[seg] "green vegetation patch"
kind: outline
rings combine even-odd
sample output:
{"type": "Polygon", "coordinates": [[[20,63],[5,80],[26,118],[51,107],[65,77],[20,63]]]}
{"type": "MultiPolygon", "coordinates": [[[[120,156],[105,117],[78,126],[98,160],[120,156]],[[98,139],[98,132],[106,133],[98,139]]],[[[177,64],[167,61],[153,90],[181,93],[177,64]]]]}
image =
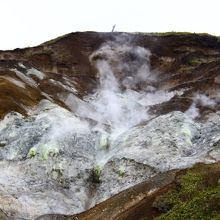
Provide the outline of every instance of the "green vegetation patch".
{"type": "Polygon", "coordinates": [[[152,206],[162,213],[156,220],[179,220],[183,219],[196,220],[220,219],[220,165],[204,165],[200,164],[195,166],[184,174],[181,174],[177,179],[175,188],[157,197],[152,206]]]}
{"type": "Polygon", "coordinates": [[[185,32],[179,32],[171,31],[169,32],[154,32],[153,34],[157,36],[173,36],[171,35],[176,36],[192,35],[196,35],[206,37],[217,37],[208,33],[201,33],[185,32]]]}

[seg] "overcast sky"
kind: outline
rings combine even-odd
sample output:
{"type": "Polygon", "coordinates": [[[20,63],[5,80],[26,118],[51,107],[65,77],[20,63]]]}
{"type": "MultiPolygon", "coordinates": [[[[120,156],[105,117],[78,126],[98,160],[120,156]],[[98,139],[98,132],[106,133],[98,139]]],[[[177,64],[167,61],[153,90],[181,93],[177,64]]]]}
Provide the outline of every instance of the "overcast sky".
{"type": "Polygon", "coordinates": [[[81,31],[111,31],[113,25],[116,24],[115,31],[134,32],[160,32],[175,31],[200,32],[205,32],[216,35],[220,35],[220,1],[218,0],[126,0],[0,0],[0,19],[1,23],[0,42],[0,49],[10,49],[37,45],[51,39],[70,32],[81,31]]]}

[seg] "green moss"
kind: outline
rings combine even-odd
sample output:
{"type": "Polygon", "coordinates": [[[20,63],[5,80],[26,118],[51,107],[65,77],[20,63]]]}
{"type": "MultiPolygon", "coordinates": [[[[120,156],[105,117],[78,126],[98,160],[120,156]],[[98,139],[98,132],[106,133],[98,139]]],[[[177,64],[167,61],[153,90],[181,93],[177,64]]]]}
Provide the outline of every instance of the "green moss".
{"type": "Polygon", "coordinates": [[[158,196],[153,203],[153,207],[157,209],[161,212],[166,212],[170,210],[171,208],[175,206],[175,204],[179,203],[180,201],[178,194],[174,191],[169,191],[169,192],[161,196],[158,196]]]}
{"type": "Polygon", "coordinates": [[[183,202],[183,201],[176,203],[175,204],[173,208],[165,214],[159,217],[158,219],[163,220],[168,219],[172,220],[175,219],[179,220],[184,219],[211,219],[214,217],[220,216],[220,213],[218,213],[219,209],[220,208],[218,203],[220,202],[220,189],[219,187],[214,189],[205,190],[197,194],[192,200],[183,202]]]}
{"type": "Polygon", "coordinates": [[[179,32],[172,31],[168,32],[157,32],[151,33],[157,36],[165,36],[176,35],[174,36],[179,35],[191,35],[195,33],[187,32],[179,32]]]}
{"type": "Polygon", "coordinates": [[[200,173],[196,173],[189,171],[187,174],[182,177],[181,182],[181,189],[180,194],[182,194],[184,196],[190,196],[194,193],[197,193],[201,186],[202,176],[200,173]]]}
{"type": "Polygon", "coordinates": [[[164,194],[156,198],[152,206],[157,209],[161,212],[166,212],[157,218],[159,220],[176,220],[187,219],[191,220],[202,219],[206,220],[211,219],[220,219],[220,182],[219,184],[220,173],[215,171],[209,171],[209,165],[204,166],[196,166],[178,179],[177,180],[177,185],[175,189],[171,190],[164,194]]]}
{"type": "Polygon", "coordinates": [[[207,33],[199,33],[185,32],[178,32],[172,31],[170,32],[161,32],[151,33],[154,34],[158,36],[168,36],[172,35],[176,36],[181,35],[196,35],[194,34],[201,36],[211,36],[216,37],[207,33]]]}

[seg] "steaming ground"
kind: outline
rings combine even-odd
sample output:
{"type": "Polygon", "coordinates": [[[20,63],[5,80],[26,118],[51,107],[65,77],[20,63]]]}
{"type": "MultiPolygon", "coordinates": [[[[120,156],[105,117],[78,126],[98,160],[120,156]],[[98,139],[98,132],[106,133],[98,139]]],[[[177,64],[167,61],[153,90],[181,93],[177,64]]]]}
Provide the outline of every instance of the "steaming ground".
{"type": "Polygon", "coordinates": [[[97,122],[97,126],[94,126],[93,130],[105,130],[105,132],[109,133],[111,139],[114,139],[122,133],[134,126],[153,117],[148,112],[150,106],[168,101],[177,94],[181,95],[183,91],[170,92],[158,89],[156,85],[158,81],[158,74],[150,70],[149,63],[150,51],[144,48],[137,46],[131,46],[125,43],[127,41],[122,37],[110,42],[108,42],[90,56],[91,63],[97,67],[97,76],[99,80],[99,86],[93,94],[84,97],[83,101],[72,95],[68,95],[65,99],[65,103],[74,111],[74,113],[83,118],[89,118],[97,122]]]}
{"type": "Polygon", "coordinates": [[[25,88],[33,88],[35,92],[39,92],[46,98],[33,108],[27,109],[27,117],[15,112],[8,113],[0,123],[0,168],[3,172],[0,176],[0,209],[7,213],[10,219],[33,219],[41,214],[56,213],[68,215],[81,212],[129,187],[167,170],[188,167],[197,162],[213,163],[220,160],[219,140],[220,124],[220,113],[213,114],[206,122],[202,123],[194,119],[200,116],[200,106],[206,106],[215,109],[218,101],[198,92],[194,95],[191,107],[185,112],[174,111],[164,115],[156,116],[149,112],[151,106],[169,101],[172,97],[184,95],[188,88],[175,91],[163,90],[160,73],[150,68],[150,61],[151,51],[132,44],[132,40],[126,35],[122,35],[114,40],[105,43],[96,51],[90,55],[90,61],[97,71],[98,85],[92,93],[80,98],[77,82],[68,76],[65,76],[61,79],[55,77],[51,79],[50,74],[44,73],[19,61],[9,69],[17,77],[5,76],[0,76],[1,80],[6,81],[26,92],[25,88]],[[53,96],[41,91],[40,86],[44,80],[57,89],[56,98],[68,106],[70,111],[54,103],[53,96]]]}
{"type": "MultiPolygon", "coordinates": [[[[187,88],[176,91],[167,91],[158,87],[160,80],[160,75],[156,70],[151,70],[149,64],[151,52],[143,47],[136,46],[132,46],[131,41],[126,35],[122,35],[114,40],[104,44],[96,51],[90,55],[90,62],[97,68],[97,76],[99,80],[99,84],[94,92],[86,96],[82,100],[71,94],[61,98],[72,110],[79,118],[93,121],[92,126],[90,125],[88,130],[91,132],[98,132],[101,134],[98,146],[98,151],[96,155],[96,163],[102,166],[115,154],[117,154],[117,150],[113,149],[116,141],[118,137],[130,129],[154,118],[156,116],[149,113],[150,107],[168,101],[176,95],[181,96],[187,89],[187,88]]],[[[204,106],[216,106],[216,101],[209,98],[206,95],[197,93],[194,97],[191,107],[185,113],[189,118],[194,119],[200,116],[199,110],[197,107],[198,104],[204,106]]],[[[82,124],[86,123],[82,119],[82,124]]]]}
{"type": "MultiPolygon", "coordinates": [[[[61,111],[55,107],[49,102],[41,102],[39,106],[34,110],[28,110],[30,116],[34,115],[38,118],[44,118],[51,122],[49,132],[42,140],[50,138],[57,141],[64,136],[70,137],[74,133],[87,134],[96,132],[99,140],[97,142],[97,149],[102,149],[96,153],[96,162],[103,166],[115,153],[113,148],[115,140],[129,130],[155,117],[149,112],[150,107],[168,101],[175,96],[181,96],[188,88],[176,91],[167,91],[158,86],[160,83],[160,73],[150,68],[150,60],[151,52],[145,48],[138,46],[132,44],[132,39],[126,35],[121,34],[112,41],[109,41],[104,44],[96,51],[91,54],[89,58],[92,65],[96,67],[97,71],[97,76],[99,83],[94,91],[81,99],[76,96],[77,92],[74,82],[65,77],[64,82],[60,82],[53,79],[49,79],[50,83],[63,88],[67,92],[58,94],[59,99],[65,103],[71,110],[68,114],[64,114],[66,110],[61,111]],[[49,114],[43,109],[52,109],[49,114]],[[55,113],[59,117],[53,117],[55,113]],[[109,148],[105,151],[101,148],[109,148]]],[[[38,70],[33,68],[27,68],[23,63],[19,62],[18,68],[10,69],[15,72],[19,80],[7,76],[7,80],[22,88],[26,86],[37,87],[38,84],[36,80],[44,80],[47,76],[38,70]]],[[[193,120],[200,116],[199,106],[207,106],[211,108],[215,107],[217,101],[208,97],[204,94],[197,93],[194,96],[192,104],[189,109],[184,114],[193,120]]],[[[49,101],[54,102],[47,94],[43,94],[49,101]]],[[[0,125],[5,126],[4,120],[0,125]]]]}

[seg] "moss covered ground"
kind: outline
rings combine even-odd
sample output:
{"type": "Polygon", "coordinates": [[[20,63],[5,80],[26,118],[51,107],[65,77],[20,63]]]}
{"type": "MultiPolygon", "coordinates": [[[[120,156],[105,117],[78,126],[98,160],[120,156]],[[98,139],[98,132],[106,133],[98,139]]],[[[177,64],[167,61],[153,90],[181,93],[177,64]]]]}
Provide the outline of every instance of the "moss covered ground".
{"type": "Polygon", "coordinates": [[[162,214],[156,220],[179,220],[183,219],[196,220],[220,219],[220,178],[219,165],[214,166],[212,165],[206,165],[198,164],[191,169],[187,171],[184,175],[180,175],[176,180],[176,185],[175,189],[173,189],[157,197],[152,206],[158,209],[162,214]]]}

